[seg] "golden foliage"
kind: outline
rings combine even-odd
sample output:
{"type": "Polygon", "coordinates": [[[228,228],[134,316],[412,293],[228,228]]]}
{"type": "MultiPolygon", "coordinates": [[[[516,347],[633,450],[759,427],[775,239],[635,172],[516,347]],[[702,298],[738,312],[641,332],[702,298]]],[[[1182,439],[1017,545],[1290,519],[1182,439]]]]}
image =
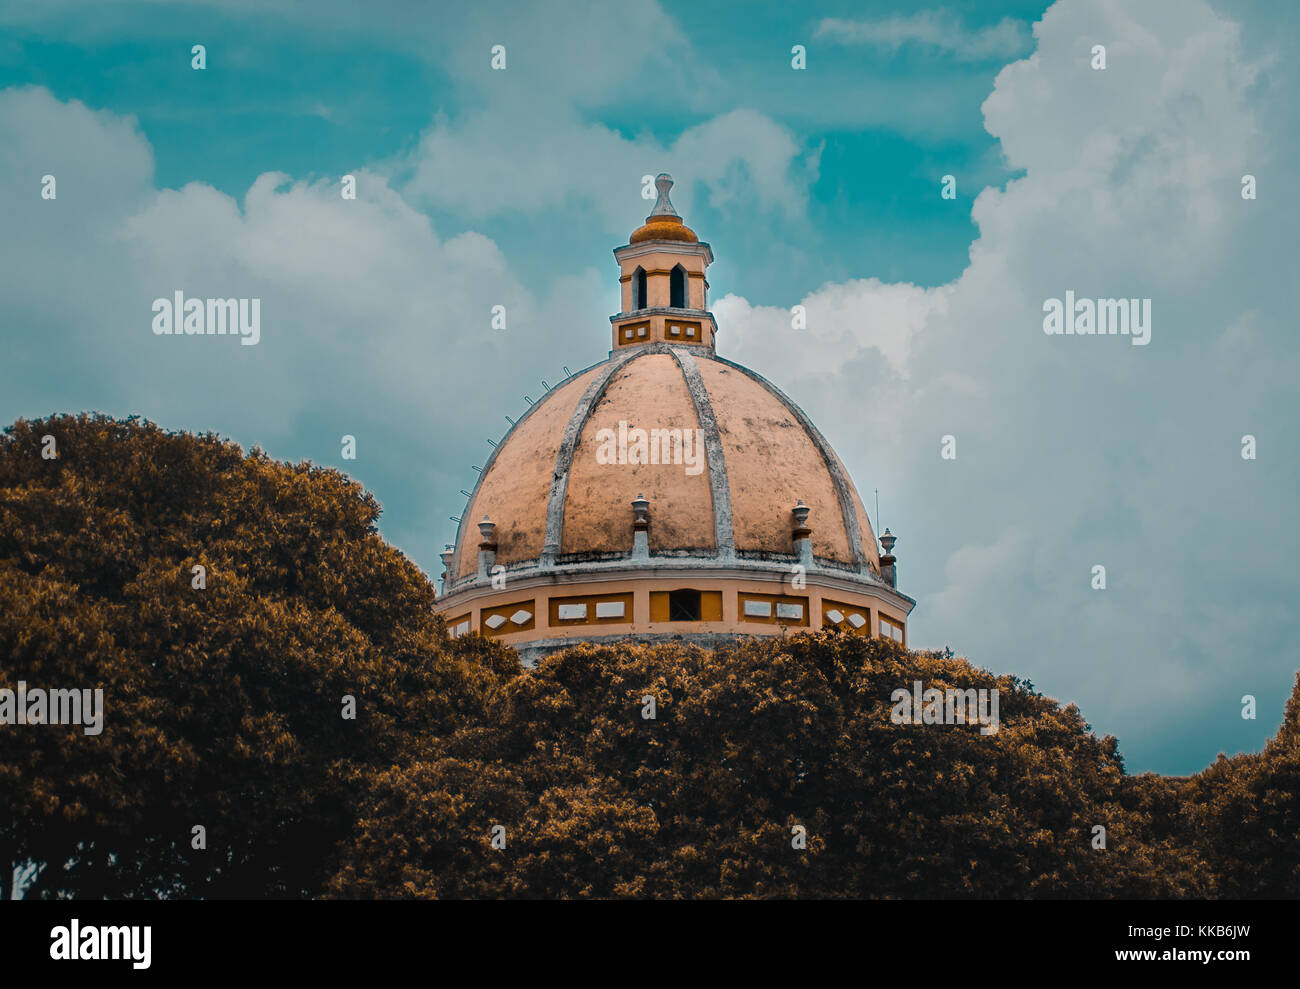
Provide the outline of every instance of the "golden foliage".
{"type": "Polygon", "coordinates": [[[949,654],[909,652],[891,642],[830,633],[745,641],[714,652],[683,645],[577,646],[522,672],[513,652],[474,636],[449,640],[426,576],[377,535],[378,504],[337,471],[280,463],[212,437],[166,433],[144,421],[66,416],[12,425],[0,441],[0,686],[105,688],[104,734],[86,737],[76,726],[0,729],[0,865],[42,865],[28,896],[191,897],[1167,897],[1300,895],[1300,682],[1279,733],[1260,754],[1221,759],[1191,780],[1126,775],[1115,739],[1095,737],[1074,705],[1063,707],[1012,676],[997,677],[949,654]],[[896,725],[890,718],[892,692],[920,680],[928,687],[999,690],[1000,730],[987,736],[974,725],[896,725]],[[58,459],[41,458],[42,436],[57,437],[58,459]],[[357,720],[340,717],[343,696],[357,698],[357,720]],[[192,826],[206,827],[207,849],[191,848],[192,826]],[[207,588],[191,587],[193,566],[206,567],[207,588]],[[656,718],[642,718],[644,696],[656,698],[656,718]],[[1106,849],[1092,847],[1095,827],[1106,828],[1106,849]]]}

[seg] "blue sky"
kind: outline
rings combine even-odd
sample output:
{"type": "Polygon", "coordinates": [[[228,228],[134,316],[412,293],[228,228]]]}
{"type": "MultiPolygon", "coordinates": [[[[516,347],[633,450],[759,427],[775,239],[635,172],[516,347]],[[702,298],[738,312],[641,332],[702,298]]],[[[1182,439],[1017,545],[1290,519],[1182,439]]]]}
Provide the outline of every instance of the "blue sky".
{"type": "Polygon", "coordinates": [[[1066,0],[1048,3],[596,4],[93,3],[0,4],[0,161],[4,238],[0,292],[0,420],[85,409],[149,416],[167,427],[216,431],[282,458],[340,465],[366,484],[384,505],[383,533],[432,575],[488,448],[541,384],[604,358],[618,287],[611,252],[645,216],[641,175],[672,171],[675,204],[718,256],[710,275],[721,353],[766,373],[806,408],[839,451],[869,505],[878,486],[884,522],[899,536],[901,587],[917,599],[911,644],[952,647],[980,665],[1029,677],[1043,692],[1078,704],[1098,732],[1117,734],[1131,769],[1190,773],[1224,752],[1257,749],[1276,728],[1296,668],[1295,371],[1293,279],[1296,13],[1286,4],[1066,0]],[[263,343],[234,349],[152,336],[149,303],[174,290],[263,298],[263,343]],[[1041,304],[1070,288],[1081,296],[1153,298],[1153,342],[1044,336],[1041,304]],[[358,201],[338,199],[341,174],[358,175],[358,201]],[[341,434],[358,436],[359,460],[339,460],[341,434]],[[795,337],[787,311],[805,304],[810,327],[795,337]],[[507,305],[509,330],[488,329],[494,304],[507,305]],[[1241,200],[1242,174],[1257,175],[1260,199],[1241,200]],[[57,201],[38,198],[44,173],[58,176],[57,201]],[[1239,717],[1245,693],[1259,697],[1258,721],[1239,717]],[[507,70],[490,71],[491,45],[506,45],[507,70]],[[957,436],[958,460],[940,460],[941,436],[957,436]],[[1239,457],[1245,433],[1258,436],[1259,460],[1239,457]],[[939,198],[942,175],[957,176],[957,200],[939,198]],[[1107,45],[1107,70],[1088,66],[1095,43],[1107,45]],[[1090,588],[1095,563],[1107,565],[1108,590],[1090,588]],[[189,67],[194,43],[207,46],[207,69],[189,67]],[[794,44],[807,46],[807,70],[790,67],[794,44]]]}

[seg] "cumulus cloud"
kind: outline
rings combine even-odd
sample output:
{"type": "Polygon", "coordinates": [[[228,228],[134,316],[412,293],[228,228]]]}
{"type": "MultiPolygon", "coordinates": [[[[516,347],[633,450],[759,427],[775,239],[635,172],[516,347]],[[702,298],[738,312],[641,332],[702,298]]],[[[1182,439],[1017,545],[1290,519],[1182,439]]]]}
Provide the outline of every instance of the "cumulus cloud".
{"type": "Polygon", "coordinates": [[[1271,160],[1269,134],[1283,128],[1282,104],[1258,98],[1262,61],[1244,56],[1239,27],[1204,3],[1143,3],[1061,1],[1035,26],[1036,52],[1002,70],[984,106],[985,124],[1023,177],[979,195],[972,209],[979,230],[966,271],[936,290],[859,279],[808,293],[809,329],[792,331],[789,312],[728,297],[717,306],[725,340],[805,402],[864,487],[879,484],[898,546],[903,587],[921,597],[910,633],[913,644],[952,644],[978,661],[1027,674],[1051,693],[1076,700],[1141,763],[1152,756],[1156,732],[1185,739],[1179,768],[1202,766],[1218,751],[1258,746],[1264,732],[1238,716],[1243,692],[1270,697],[1266,725],[1277,723],[1295,663],[1277,648],[1289,625],[1281,614],[1300,589],[1291,562],[1300,546],[1289,518],[1300,471],[1277,447],[1268,464],[1240,459],[1241,435],[1290,429],[1297,423],[1297,358],[1285,247],[1296,208],[1285,198],[1266,205],[1241,199],[1241,176],[1271,160]],[[1142,349],[1119,337],[1052,337],[1042,333],[1043,303],[1070,290],[1088,298],[1152,298],[1153,342],[1142,349]],[[1108,44],[1106,71],[1089,68],[1091,45],[1108,44]],[[1093,565],[1107,566],[1107,590],[1090,587],[1093,565]],[[956,438],[957,460],[939,457],[944,435],[956,438]]]}
{"type": "Polygon", "coordinates": [[[874,277],[824,285],[800,301],[803,314],[770,307],[755,308],[738,295],[727,295],[713,306],[721,322],[735,330],[735,337],[728,347],[738,360],[783,367],[785,375],[836,374],[846,354],[869,348],[876,349],[896,376],[908,377],[908,357],[914,335],[923,330],[928,321],[947,313],[949,288],[929,289],[906,283],[885,283],[874,277]],[[797,319],[805,324],[796,337],[793,332],[797,319]]]}
{"type": "Polygon", "coordinates": [[[441,118],[423,135],[418,148],[405,164],[412,174],[402,191],[414,201],[475,219],[514,213],[532,214],[562,208],[576,200],[593,205],[606,232],[626,235],[628,202],[641,194],[643,176],[665,171],[691,179],[673,191],[674,202],[683,214],[690,215],[696,185],[703,188],[715,206],[742,196],[762,208],[796,216],[804,213],[810,184],[816,177],[816,153],[805,153],[787,129],[757,111],[736,109],[686,129],[672,142],[664,143],[647,134],[628,137],[599,124],[583,123],[563,113],[541,115],[515,104],[478,112],[456,123],[441,118]]]}
{"type": "Polygon", "coordinates": [[[470,466],[517,408],[499,404],[538,386],[536,374],[561,374],[549,333],[562,324],[557,307],[581,302],[594,308],[603,293],[590,274],[579,273],[555,284],[555,298],[536,298],[520,285],[495,242],[472,231],[444,238],[377,175],[358,169],[356,201],[342,200],[338,179],[303,182],[275,172],[259,176],[240,201],[201,183],[174,190],[154,188],[150,145],[133,121],[57,100],[45,89],[0,91],[0,183],[34,192],[14,198],[9,235],[0,246],[10,337],[0,414],[4,419],[86,409],[150,416],[166,426],[218,431],[247,443],[260,442],[277,455],[336,463],[410,511],[400,513],[415,529],[387,533],[418,559],[433,560],[449,523],[415,507],[434,498],[454,505],[456,489],[471,480],[470,466]],[[152,302],[181,290],[188,297],[261,299],[261,342],[252,348],[226,337],[159,337],[151,332],[152,302]],[[358,461],[338,460],[341,435],[358,437],[358,461]],[[57,200],[41,200],[38,181],[44,173],[57,176],[57,200]],[[507,329],[491,329],[492,307],[505,306],[507,329]],[[486,395],[481,382],[491,379],[501,386],[486,395]]]}
{"type": "Polygon", "coordinates": [[[872,45],[896,51],[907,44],[917,44],[951,54],[965,60],[983,60],[1011,58],[1024,53],[1030,44],[1029,32],[1024,22],[1005,17],[995,25],[976,29],[966,28],[958,18],[946,11],[939,10],[871,19],[826,18],[819,22],[814,35],[818,39],[826,39],[847,45],[872,45]]]}

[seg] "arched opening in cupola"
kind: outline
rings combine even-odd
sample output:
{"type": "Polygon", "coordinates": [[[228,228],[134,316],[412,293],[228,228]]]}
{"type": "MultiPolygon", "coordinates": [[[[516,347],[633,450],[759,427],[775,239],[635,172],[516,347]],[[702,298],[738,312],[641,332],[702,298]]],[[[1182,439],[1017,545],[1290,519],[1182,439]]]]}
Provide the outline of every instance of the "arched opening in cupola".
{"type": "Polygon", "coordinates": [[[684,268],[679,264],[672,269],[670,276],[670,306],[676,308],[687,308],[686,295],[687,274],[684,268]]]}
{"type": "Polygon", "coordinates": [[[644,268],[639,266],[633,274],[632,283],[632,307],[633,311],[647,308],[647,277],[644,268]]]}

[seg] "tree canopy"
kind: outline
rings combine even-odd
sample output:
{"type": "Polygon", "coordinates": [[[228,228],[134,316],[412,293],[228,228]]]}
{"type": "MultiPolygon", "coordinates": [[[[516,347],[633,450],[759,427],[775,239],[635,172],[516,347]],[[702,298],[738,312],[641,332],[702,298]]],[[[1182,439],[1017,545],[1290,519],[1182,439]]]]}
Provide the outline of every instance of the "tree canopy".
{"type": "Polygon", "coordinates": [[[210,436],[169,434],[146,422],[84,416],[15,423],[0,440],[0,686],[104,689],[103,734],[88,736],[75,726],[0,727],[0,865],[34,863],[41,868],[27,896],[302,896],[319,892],[339,843],[353,831],[358,780],[399,760],[413,737],[449,732],[481,709],[483,695],[518,665],[474,639],[451,644],[431,610],[435,592],[422,573],[376,534],[379,506],[360,486],[333,470],[283,464],[210,436]],[[344,696],[355,698],[356,718],[343,717],[344,696]]]}
{"type": "Polygon", "coordinates": [[[338,471],[277,462],[209,435],[170,434],[145,421],[65,416],[15,423],[0,440],[0,686],[104,688],[106,721],[99,736],[72,726],[0,726],[0,863],[39,869],[25,895],[96,897],[1175,897],[1300,896],[1300,682],[1280,731],[1261,753],[1224,758],[1190,779],[1126,774],[1115,738],[1097,738],[1078,710],[956,657],[833,632],[741,641],[713,651],[680,644],[576,646],[523,671],[514,652],[474,636],[451,639],[432,609],[436,594],[423,573],[377,534],[378,503],[338,471]],[[999,730],[984,734],[976,724],[895,724],[893,694],[919,680],[928,688],[999,691],[999,730]]]}
{"type": "Polygon", "coordinates": [[[752,640],[714,651],[679,645],[581,646],[544,660],[493,698],[486,722],[425,744],[423,754],[370,780],[361,829],[330,889],[342,896],[731,897],[1040,897],[1179,896],[1205,894],[1198,854],[1166,833],[1177,819],[1162,814],[1149,777],[1126,777],[1114,738],[1097,739],[1073,707],[1063,708],[1013,677],[995,677],[947,655],[910,653],[888,640],[825,633],[773,640],[752,640]],[[939,688],[999,689],[1002,721],[997,733],[983,736],[976,725],[896,725],[890,719],[892,692],[917,680],[939,688]],[[647,696],[656,699],[654,720],[642,716],[647,696]],[[1094,847],[1097,826],[1105,828],[1105,849],[1094,847]],[[795,848],[797,827],[806,830],[805,848],[795,848]],[[504,849],[490,841],[499,826],[504,849]]]}

